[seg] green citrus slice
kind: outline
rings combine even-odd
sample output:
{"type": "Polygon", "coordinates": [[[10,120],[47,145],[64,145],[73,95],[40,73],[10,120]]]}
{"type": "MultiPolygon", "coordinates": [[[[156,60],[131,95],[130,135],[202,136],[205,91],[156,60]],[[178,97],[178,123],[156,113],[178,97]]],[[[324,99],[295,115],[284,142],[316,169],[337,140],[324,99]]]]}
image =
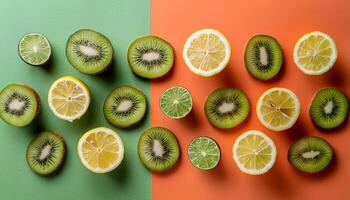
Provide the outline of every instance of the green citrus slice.
{"type": "Polygon", "coordinates": [[[220,151],[219,147],[215,141],[208,137],[203,136],[195,138],[191,141],[191,142],[188,148],[188,156],[193,166],[194,166],[202,170],[207,170],[212,169],[216,167],[220,160],[220,151]]]}
{"type": "Polygon", "coordinates": [[[22,37],[22,38],[19,43],[18,48],[19,54],[23,61],[31,65],[37,66],[45,64],[50,59],[51,53],[51,47],[49,42],[47,38],[43,35],[39,33],[29,33],[22,37]]]}
{"type": "Polygon", "coordinates": [[[189,114],[192,109],[193,102],[192,101],[192,97],[190,93],[186,88],[178,86],[174,86],[170,88],[169,88],[165,91],[163,93],[160,99],[160,107],[163,113],[167,116],[171,118],[177,119],[182,118],[189,114]]]}

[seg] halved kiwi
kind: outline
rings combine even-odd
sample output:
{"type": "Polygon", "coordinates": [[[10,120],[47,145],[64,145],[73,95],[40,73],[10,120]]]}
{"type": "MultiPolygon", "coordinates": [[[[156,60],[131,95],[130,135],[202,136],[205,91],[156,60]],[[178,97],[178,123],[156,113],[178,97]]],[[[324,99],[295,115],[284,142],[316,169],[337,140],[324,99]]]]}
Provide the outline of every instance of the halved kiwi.
{"type": "Polygon", "coordinates": [[[249,100],[245,93],[239,89],[231,88],[219,88],[210,94],[206,100],[205,105],[205,113],[208,120],[212,125],[218,128],[232,128],[238,125],[244,121],[247,117],[249,113],[250,109],[250,105],[249,100]]]}
{"type": "Polygon", "coordinates": [[[148,129],[142,133],[139,139],[138,144],[138,154],[140,159],[145,166],[152,171],[161,172],[168,170],[174,166],[177,162],[179,158],[180,154],[180,148],[176,136],[169,129],[161,127],[154,127],[148,129]]]}
{"type": "Polygon", "coordinates": [[[0,117],[7,123],[14,126],[21,127],[25,126],[31,123],[36,117],[40,111],[40,100],[39,96],[35,91],[35,90],[28,86],[23,84],[14,83],[7,86],[0,92],[0,117]]]}
{"type": "Polygon", "coordinates": [[[333,157],[333,150],[330,144],[322,138],[314,136],[309,136],[302,138],[290,146],[288,153],[288,159],[291,164],[296,168],[304,172],[311,173],[316,173],[321,171],[325,169],[330,163],[333,157]]]}
{"type": "Polygon", "coordinates": [[[117,88],[110,92],[110,94],[106,97],[103,108],[104,115],[108,122],[114,126],[124,128],[129,127],[139,122],[144,116],[146,112],[147,104],[146,97],[143,92],[138,89],[130,86],[122,86],[117,88]]]}
{"type": "Polygon", "coordinates": [[[66,54],[67,58],[71,65],[81,72],[87,74],[98,74],[104,72],[110,65],[112,61],[113,55],[113,48],[111,43],[109,39],[100,33],[93,30],[87,29],[83,29],[74,33],[69,37],[66,48],[66,54]]]}
{"type": "Polygon", "coordinates": [[[168,42],[161,38],[154,36],[144,36],[133,41],[130,45],[128,49],[128,62],[130,67],[134,73],[144,78],[152,79],[161,77],[165,75],[169,72],[173,65],[174,59],[174,54],[172,46],[168,42]]]}
{"type": "Polygon", "coordinates": [[[343,92],[336,88],[323,88],[317,92],[312,101],[309,111],[309,113],[314,124],[318,127],[325,129],[330,129],[335,128],[342,124],[348,116],[349,104],[348,100],[346,96],[343,92]]]}
{"type": "Polygon", "coordinates": [[[41,133],[32,140],[28,146],[26,154],[27,162],[31,169],[35,172],[42,175],[46,175],[51,174],[58,170],[64,162],[66,151],[65,143],[63,137],[62,137],[56,133],[47,131],[41,133]]]}
{"type": "Polygon", "coordinates": [[[250,39],[246,47],[245,52],[245,64],[246,68],[251,75],[258,79],[263,80],[268,80],[274,78],[279,72],[281,68],[283,61],[283,56],[281,48],[277,40],[271,36],[265,35],[256,35],[250,39]]]}

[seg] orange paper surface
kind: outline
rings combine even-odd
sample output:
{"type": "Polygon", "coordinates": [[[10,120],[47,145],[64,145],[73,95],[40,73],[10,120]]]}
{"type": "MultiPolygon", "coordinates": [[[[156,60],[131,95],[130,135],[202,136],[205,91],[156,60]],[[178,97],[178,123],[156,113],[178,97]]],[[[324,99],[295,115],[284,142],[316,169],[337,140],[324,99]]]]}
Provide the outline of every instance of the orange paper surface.
{"type": "Polygon", "coordinates": [[[182,152],[180,161],[175,168],[166,173],[152,175],[152,191],[154,200],[171,200],[186,199],[197,200],[242,199],[246,200],[269,199],[334,199],[341,200],[350,199],[350,132],[349,117],[343,126],[332,131],[323,131],[314,127],[308,114],[309,107],[313,96],[320,88],[328,86],[338,87],[350,97],[350,2],[346,0],[291,1],[263,0],[258,1],[248,0],[152,0],[151,11],[151,33],[164,38],[174,46],[176,57],[175,66],[168,76],[162,79],[151,81],[151,125],[156,126],[163,126],[172,130],[178,138],[180,143],[182,152]],[[203,28],[211,28],[219,30],[228,38],[232,47],[232,54],[229,66],[220,74],[210,78],[204,78],[191,73],[182,59],[182,48],[187,37],[193,32],[203,28]],[[263,131],[275,141],[278,152],[276,164],[267,174],[260,176],[252,176],[241,173],[232,159],[232,146],[236,138],[242,133],[251,129],[255,129],[263,131]],[[258,120],[255,112],[257,100],[263,92],[272,87],[285,87],[294,91],[301,101],[301,114],[296,124],[292,129],[282,132],[272,132],[265,128],[258,120]],[[220,130],[212,127],[206,119],[204,112],[204,103],[207,96],[215,89],[222,86],[229,87],[236,87],[245,91],[251,101],[251,111],[247,120],[240,126],[227,130],[220,130]],[[309,76],[302,73],[293,62],[293,49],[296,42],[302,35],[312,31],[322,31],[331,35],[337,44],[338,52],[338,61],[331,71],[321,76],[309,76]],[[275,80],[266,82],[257,80],[250,76],[245,68],[243,58],[245,46],[250,38],[258,34],[265,34],[273,36],[279,41],[284,53],[284,65],[282,71],[275,80]],[[308,175],[297,171],[288,163],[287,152],[290,144],[305,135],[315,135],[324,138],[331,143],[335,151],[335,158],[331,166],[325,171],[316,175],[308,175]],[[222,158],[216,169],[209,171],[202,171],[192,166],[187,156],[187,146],[193,138],[201,135],[206,135],[215,139],[220,146],[222,158]],[[168,119],[159,109],[159,98],[164,89],[174,85],[181,85],[189,89],[193,97],[194,105],[192,113],[186,118],[179,120],[168,119]]]}

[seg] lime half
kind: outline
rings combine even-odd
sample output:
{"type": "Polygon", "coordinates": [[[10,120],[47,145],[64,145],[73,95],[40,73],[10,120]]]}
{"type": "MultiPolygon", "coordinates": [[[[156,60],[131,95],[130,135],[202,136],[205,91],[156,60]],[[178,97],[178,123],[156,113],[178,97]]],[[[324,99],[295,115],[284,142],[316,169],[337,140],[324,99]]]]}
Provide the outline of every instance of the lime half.
{"type": "Polygon", "coordinates": [[[192,97],[190,93],[186,88],[179,86],[174,86],[170,88],[169,88],[165,91],[163,93],[160,99],[160,107],[163,113],[167,116],[171,118],[177,119],[182,118],[189,114],[192,109],[193,102],[192,101],[192,97]]]}
{"type": "Polygon", "coordinates": [[[220,151],[219,147],[215,141],[208,137],[203,136],[195,138],[191,141],[191,142],[188,148],[188,156],[193,166],[194,166],[202,170],[207,170],[212,169],[216,167],[220,160],[220,151]]]}
{"type": "Polygon", "coordinates": [[[29,33],[22,37],[22,38],[19,43],[18,48],[19,54],[23,61],[31,65],[38,66],[45,64],[50,59],[51,53],[51,47],[49,42],[47,38],[43,35],[39,33],[29,33]]]}

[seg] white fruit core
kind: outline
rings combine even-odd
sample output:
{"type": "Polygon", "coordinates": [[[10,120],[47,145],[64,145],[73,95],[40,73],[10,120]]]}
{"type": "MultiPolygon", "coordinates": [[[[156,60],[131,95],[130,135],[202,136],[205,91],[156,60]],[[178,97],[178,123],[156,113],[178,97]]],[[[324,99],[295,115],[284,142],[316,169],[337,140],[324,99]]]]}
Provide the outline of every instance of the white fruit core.
{"type": "Polygon", "coordinates": [[[79,48],[80,51],[85,55],[93,57],[98,56],[99,56],[99,52],[95,49],[91,47],[82,45],[80,45],[79,48]]]}
{"type": "Polygon", "coordinates": [[[120,103],[117,108],[118,111],[123,112],[128,111],[132,106],[132,101],[128,100],[125,100],[121,102],[120,103]]]}
{"type": "Polygon", "coordinates": [[[160,157],[162,157],[164,153],[164,149],[162,145],[159,140],[155,140],[153,141],[153,145],[152,149],[155,155],[155,156],[160,157]]]}
{"type": "Polygon", "coordinates": [[[227,103],[226,102],[222,103],[218,108],[218,111],[221,113],[227,113],[232,112],[235,108],[235,104],[233,103],[227,103]]]}
{"type": "Polygon", "coordinates": [[[10,110],[15,110],[17,111],[22,110],[25,105],[25,102],[23,101],[21,101],[17,99],[13,99],[9,104],[9,106],[8,104],[10,110]]]}
{"type": "Polygon", "coordinates": [[[42,149],[40,153],[39,159],[42,160],[43,160],[48,157],[50,153],[52,148],[50,144],[46,144],[42,149]]]}
{"type": "Polygon", "coordinates": [[[321,153],[319,151],[315,151],[311,150],[312,151],[306,152],[302,154],[303,158],[310,159],[311,159],[319,155],[321,153]]]}
{"type": "Polygon", "coordinates": [[[143,54],[142,57],[143,60],[148,62],[156,60],[159,60],[161,57],[159,53],[155,52],[150,52],[143,54]]]}
{"type": "Polygon", "coordinates": [[[328,114],[332,113],[333,108],[334,106],[333,101],[329,101],[324,108],[325,113],[328,114]]]}
{"type": "Polygon", "coordinates": [[[260,47],[259,50],[260,63],[263,65],[267,65],[268,63],[268,56],[267,49],[264,47],[260,47]]]}

